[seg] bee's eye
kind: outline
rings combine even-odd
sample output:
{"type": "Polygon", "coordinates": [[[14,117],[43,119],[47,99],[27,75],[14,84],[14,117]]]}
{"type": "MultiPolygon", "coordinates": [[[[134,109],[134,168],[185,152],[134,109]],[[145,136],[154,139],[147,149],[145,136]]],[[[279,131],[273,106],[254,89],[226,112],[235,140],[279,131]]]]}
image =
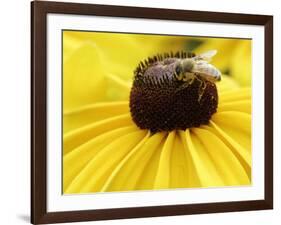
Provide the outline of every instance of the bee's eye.
{"type": "Polygon", "coordinates": [[[179,65],[177,65],[175,69],[175,71],[176,75],[180,75],[181,71],[181,66],[179,65]]]}

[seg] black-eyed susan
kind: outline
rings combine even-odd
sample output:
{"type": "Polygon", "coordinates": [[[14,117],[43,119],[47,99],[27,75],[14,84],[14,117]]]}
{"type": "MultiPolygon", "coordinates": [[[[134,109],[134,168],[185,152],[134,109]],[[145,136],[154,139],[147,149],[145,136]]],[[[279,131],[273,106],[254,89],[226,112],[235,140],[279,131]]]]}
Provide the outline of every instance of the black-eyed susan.
{"type": "MultiPolygon", "coordinates": [[[[63,38],[64,71],[63,76],[64,98],[63,127],[63,187],[64,193],[81,193],[117,191],[152,190],[176,188],[215,187],[245,185],[251,184],[251,88],[247,86],[241,87],[236,80],[228,76],[223,76],[221,82],[214,84],[210,82],[202,83],[200,79],[190,84],[189,89],[182,89],[166,77],[154,81],[149,79],[136,81],[136,74],[143,71],[137,70],[135,76],[133,72],[140,62],[155,54],[166,59],[171,58],[171,54],[161,55],[168,49],[173,52],[185,49],[188,42],[194,38],[167,36],[64,31],[63,38]],[[146,89],[147,85],[152,85],[149,93],[146,89]]],[[[177,57],[188,57],[188,55],[178,55],[177,57]]],[[[156,59],[151,59],[150,67],[156,59]]],[[[230,53],[224,57],[230,57],[230,53]]]]}

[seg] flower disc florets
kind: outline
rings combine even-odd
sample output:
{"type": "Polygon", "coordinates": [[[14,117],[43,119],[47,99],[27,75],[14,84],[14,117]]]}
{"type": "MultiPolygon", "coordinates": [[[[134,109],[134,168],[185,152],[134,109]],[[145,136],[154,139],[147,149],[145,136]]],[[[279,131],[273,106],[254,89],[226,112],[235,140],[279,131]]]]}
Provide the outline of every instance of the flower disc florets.
{"type": "Polygon", "coordinates": [[[202,77],[195,74],[192,80],[185,81],[177,79],[177,62],[182,59],[196,56],[192,53],[180,52],[182,53],[158,55],[141,62],[136,69],[133,84],[130,95],[130,110],[133,121],[142,129],[148,129],[153,132],[164,131],[169,131],[179,129],[184,130],[188,128],[195,127],[208,123],[213,113],[215,113],[218,105],[218,97],[216,85],[212,82],[202,77]]]}

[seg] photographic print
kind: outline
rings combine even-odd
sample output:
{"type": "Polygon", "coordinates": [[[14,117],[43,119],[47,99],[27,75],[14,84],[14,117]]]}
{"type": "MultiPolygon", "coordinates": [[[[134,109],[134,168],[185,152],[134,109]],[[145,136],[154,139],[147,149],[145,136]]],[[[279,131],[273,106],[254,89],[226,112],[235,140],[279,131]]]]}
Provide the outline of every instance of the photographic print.
{"type": "Polygon", "coordinates": [[[63,82],[63,194],[110,192],[147,191],[168,189],[243,186],[251,185],[251,99],[252,59],[251,39],[147,34],[105,32],[70,30],[62,30],[63,82]]]}
{"type": "Polygon", "coordinates": [[[31,222],[35,224],[179,215],[273,209],[273,17],[269,15],[258,15],[166,9],[39,1],[34,1],[31,5],[31,195],[31,222]]]}

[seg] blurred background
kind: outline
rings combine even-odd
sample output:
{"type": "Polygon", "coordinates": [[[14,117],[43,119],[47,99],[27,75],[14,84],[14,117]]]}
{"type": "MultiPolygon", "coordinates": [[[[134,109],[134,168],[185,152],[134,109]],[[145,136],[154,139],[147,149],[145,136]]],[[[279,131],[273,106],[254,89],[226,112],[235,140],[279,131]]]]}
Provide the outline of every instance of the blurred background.
{"type": "Polygon", "coordinates": [[[220,83],[229,82],[234,82],[240,86],[251,86],[251,40],[247,39],[223,38],[199,37],[138,34],[112,33],[79,31],[63,31],[63,62],[64,70],[63,74],[64,86],[64,109],[67,111],[82,105],[103,101],[128,100],[128,96],[133,76],[133,72],[140,61],[157,54],[168,52],[186,51],[198,54],[215,49],[217,53],[210,62],[219,69],[225,75],[220,83]]]}

